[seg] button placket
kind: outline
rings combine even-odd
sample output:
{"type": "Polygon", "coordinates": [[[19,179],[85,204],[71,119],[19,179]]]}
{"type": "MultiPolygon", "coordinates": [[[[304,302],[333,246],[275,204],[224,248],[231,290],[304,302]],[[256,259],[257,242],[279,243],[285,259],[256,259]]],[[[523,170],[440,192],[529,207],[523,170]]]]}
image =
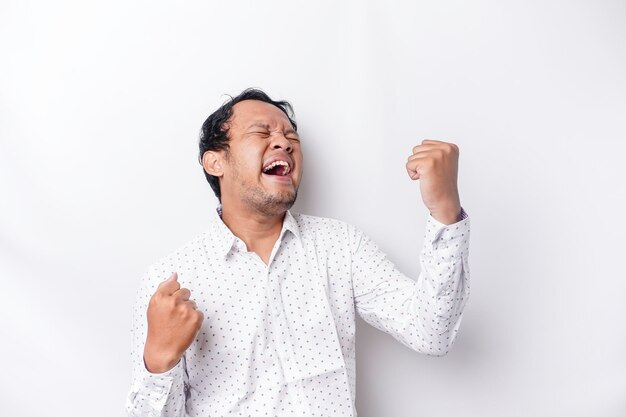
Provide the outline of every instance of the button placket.
{"type": "Polygon", "coordinates": [[[281,289],[281,283],[284,278],[281,274],[281,270],[276,270],[271,262],[267,269],[267,277],[268,281],[270,310],[273,314],[271,319],[276,335],[276,341],[278,345],[275,350],[278,352],[285,377],[289,380],[291,375],[298,372],[297,364],[295,362],[295,355],[293,351],[289,333],[289,326],[286,320],[286,316],[284,313],[284,308],[281,289]]]}

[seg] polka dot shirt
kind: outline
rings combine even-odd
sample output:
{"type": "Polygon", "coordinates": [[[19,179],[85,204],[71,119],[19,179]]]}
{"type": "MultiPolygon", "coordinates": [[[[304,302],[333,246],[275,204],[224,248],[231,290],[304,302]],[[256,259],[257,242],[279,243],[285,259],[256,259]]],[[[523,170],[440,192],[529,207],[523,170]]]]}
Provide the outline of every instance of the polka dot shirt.
{"type": "Polygon", "coordinates": [[[445,226],[429,215],[420,258],[421,271],[416,281],[402,274],[370,238],[351,224],[333,219],[286,212],[281,232],[266,265],[256,253],[248,251],[244,242],[235,236],[221,220],[218,206],[205,232],[151,266],[140,282],[133,316],[132,343],[133,377],[126,403],[128,416],[191,416],[195,417],[242,416],[328,416],[339,417],[356,416],[355,399],[355,314],[417,352],[438,356],[446,354],[453,344],[469,294],[469,269],[468,260],[470,220],[463,209],[457,223],[445,226]],[[150,373],[145,367],[142,354],[147,332],[146,310],[148,302],[158,285],[174,271],[178,272],[180,285],[191,290],[191,297],[206,317],[195,340],[175,367],[163,374],[150,373]]]}

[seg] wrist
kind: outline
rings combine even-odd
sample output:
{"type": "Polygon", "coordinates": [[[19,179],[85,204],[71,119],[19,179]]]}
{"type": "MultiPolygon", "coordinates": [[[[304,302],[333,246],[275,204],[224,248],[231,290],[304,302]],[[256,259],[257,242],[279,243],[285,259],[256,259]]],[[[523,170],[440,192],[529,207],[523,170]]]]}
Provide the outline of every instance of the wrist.
{"type": "Polygon", "coordinates": [[[176,366],[182,355],[178,355],[156,349],[146,343],[144,350],[143,358],[145,367],[150,373],[162,373],[168,371],[176,366]]]}
{"type": "Polygon", "coordinates": [[[431,216],[441,223],[448,225],[458,222],[464,218],[464,213],[462,208],[460,204],[452,207],[430,212],[431,216]]]}

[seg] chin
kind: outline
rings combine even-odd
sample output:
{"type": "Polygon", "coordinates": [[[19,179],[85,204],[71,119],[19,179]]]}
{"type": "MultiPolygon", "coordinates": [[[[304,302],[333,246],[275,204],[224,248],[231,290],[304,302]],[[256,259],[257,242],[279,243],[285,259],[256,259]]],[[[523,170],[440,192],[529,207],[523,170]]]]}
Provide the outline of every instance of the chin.
{"type": "Polygon", "coordinates": [[[297,190],[293,192],[286,192],[270,194],[267,194],[263,200],[257,207],[258,210],[266,214],[270,215],[283,214],[293,206],[297,198],[297,190]]]}
{"type": "Polygon", "coordinates": [[[292,193],[284,193],[274,200],[275,205],[284,207],[283,211],[285,211],[291,208],[294,204],[297,198],[297,191],[296,191],[292,193]]]}

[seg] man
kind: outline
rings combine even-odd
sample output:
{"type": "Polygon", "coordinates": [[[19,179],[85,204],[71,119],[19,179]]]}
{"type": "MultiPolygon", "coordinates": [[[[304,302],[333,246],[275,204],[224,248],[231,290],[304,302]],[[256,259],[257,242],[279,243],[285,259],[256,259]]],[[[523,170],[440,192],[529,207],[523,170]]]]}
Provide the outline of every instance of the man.
{"type": "Polygon", "coordinates": [[[469,218],[461,207],[457,187],[458,146],[428,139],[414,148],[405,167],[411,179],[419,179],[422,198],[430,213],[420,261],[421,271],[416,282],[400,273],[369,237],[350,224],[332,219],[291,213],[302,175],[303,157],[290,103],[272,100],[260,90],[249,89],[225,103],[204,122],[200,142],[200,160],[206,176],[220,202],[206,232],[152,266],[141,281],[134,313],[132,354],[133,382],[127,400],[128,415],[133,416],[355,416],[355,313],[415,351],[438,356],[446,354],[452,346],[469,293],[469,218]]]}

